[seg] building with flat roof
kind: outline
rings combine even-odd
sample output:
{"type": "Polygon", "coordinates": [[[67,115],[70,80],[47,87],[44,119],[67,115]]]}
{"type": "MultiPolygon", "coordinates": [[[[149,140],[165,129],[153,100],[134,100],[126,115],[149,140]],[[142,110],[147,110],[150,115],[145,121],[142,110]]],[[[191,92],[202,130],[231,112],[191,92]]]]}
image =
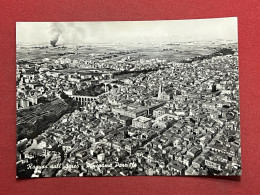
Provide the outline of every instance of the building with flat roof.
{"type": "Polygon", "coordinates": [[[151,119],[146,117],[140,116],[138,117],[134,119],[133,118],[132,125],[133,127],[138,128],[150,128],[152,124],[152,123],[151,119]]]}

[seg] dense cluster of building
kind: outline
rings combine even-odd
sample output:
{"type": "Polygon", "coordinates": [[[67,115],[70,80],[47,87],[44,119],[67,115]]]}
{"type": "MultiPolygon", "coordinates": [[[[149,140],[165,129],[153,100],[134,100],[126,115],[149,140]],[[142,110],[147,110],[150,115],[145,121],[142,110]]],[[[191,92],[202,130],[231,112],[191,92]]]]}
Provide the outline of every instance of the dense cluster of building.
{"type": "Polygon", "coordinates": [[[73,176],[100,176],[155,175],[241,175],[241,160],[239,108],[238,62],[237,53],[233,55],[220,56],[190,63],[178,63],[155,59],[148,60],[124,58],[114,63],[108,60],[95,63],[89,59],[75,68],[82,68],[83,63],[90,69],[86,74],[84,71],[74,72],[66,67],[61,69],[60,64],[66,63],[75,65],[80,63],[66,59],[57,59],[51,69],[46,66],[46,62],[50,63],[50,59],[43,59],[44,63],[31,67],[17,64],[17,109],[23,109],[36,104],[39,97],[44,97],[51,101],[57,101],[61,94],[65,93],[79,103],[80,107],[72,113],[65,114],[45,131],[33,139],[22,139],[17,142],[17,156],[18,176],[25,170],[31,170],[30,177],[73,176]],[[98,97],[76,96],[74,92],[94,85],[101,85],[106,89],[104,94],[98,97]],[[152,71],[135,75],[131,75],[119,80],[114,77],[114,71],[149,70],[149,67],[152,71]]]}

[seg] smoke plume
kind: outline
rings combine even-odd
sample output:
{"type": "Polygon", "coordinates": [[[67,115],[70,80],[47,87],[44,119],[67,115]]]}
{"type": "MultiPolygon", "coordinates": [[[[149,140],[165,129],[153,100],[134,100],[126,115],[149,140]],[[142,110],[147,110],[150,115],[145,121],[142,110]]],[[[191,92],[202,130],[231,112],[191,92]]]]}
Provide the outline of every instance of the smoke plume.
{"type": "Polygon", "coordinates": [[[50,44],[54,47],[55,47],[58,41],[61,34],[63,33],[64,29],[62,23],[52,22],[50,25],[50,30],[49,32],[51,36],[50,44]]]}
{"type": "Polygon", "coordinates": [[[58,41],[63,43],[72,44],[78,44],[86,42],[88,42],[88,40],[94,32],[90,30],[87,25],[81,22],[53,22],[50,24],[50,28],[49,32],[51,37],[50,42],[50,43],[54,48],[58,42],[58,41]]]}

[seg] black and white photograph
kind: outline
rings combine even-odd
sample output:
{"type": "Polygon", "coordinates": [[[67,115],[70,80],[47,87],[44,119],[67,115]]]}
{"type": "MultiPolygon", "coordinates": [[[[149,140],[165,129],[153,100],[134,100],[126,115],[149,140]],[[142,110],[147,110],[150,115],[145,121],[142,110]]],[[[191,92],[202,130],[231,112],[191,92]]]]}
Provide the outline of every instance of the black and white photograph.
{"type": "Polygon", "coordinates": [[[16,178],[75,177],[106,176],[241,176],[241,161],[238,49],[237,17],[223,18],[178,20],[132,21],[66,22],[16,22],[16,178]]]}

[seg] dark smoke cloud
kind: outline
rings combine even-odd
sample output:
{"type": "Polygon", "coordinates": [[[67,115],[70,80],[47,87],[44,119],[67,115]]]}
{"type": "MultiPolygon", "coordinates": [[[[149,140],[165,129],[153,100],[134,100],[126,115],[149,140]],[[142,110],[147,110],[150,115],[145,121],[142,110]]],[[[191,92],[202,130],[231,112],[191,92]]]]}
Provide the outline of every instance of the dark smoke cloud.
{"type": "Polygon", "coordinates": [[[59,38],[59,34],[54,35],[51,39],[50,44],[54,47],[56,47],[56,43],[57,43],[59,38]]]}
{"type": "Polygon", "coordinates": [[[64,43],[75,44],[85,43],[92,33],[86,24],[80,22],[74,23],[76,22],[54,22],[50,24],[50,30],[49,30],[51,37],[50,44],[55,47],[57,43],[59,40],[64,43]]]}
{"type": "Polygon", "coordinates": [[[50,31],[49,31],[51,35],[51,37],[50,44],[54,47],[55,47],[58,41],[60,36],[64,31],[65,29],[63,24],[61,23],[60,23],[55,22],[51,23],[50,27],[50,31]]]}

